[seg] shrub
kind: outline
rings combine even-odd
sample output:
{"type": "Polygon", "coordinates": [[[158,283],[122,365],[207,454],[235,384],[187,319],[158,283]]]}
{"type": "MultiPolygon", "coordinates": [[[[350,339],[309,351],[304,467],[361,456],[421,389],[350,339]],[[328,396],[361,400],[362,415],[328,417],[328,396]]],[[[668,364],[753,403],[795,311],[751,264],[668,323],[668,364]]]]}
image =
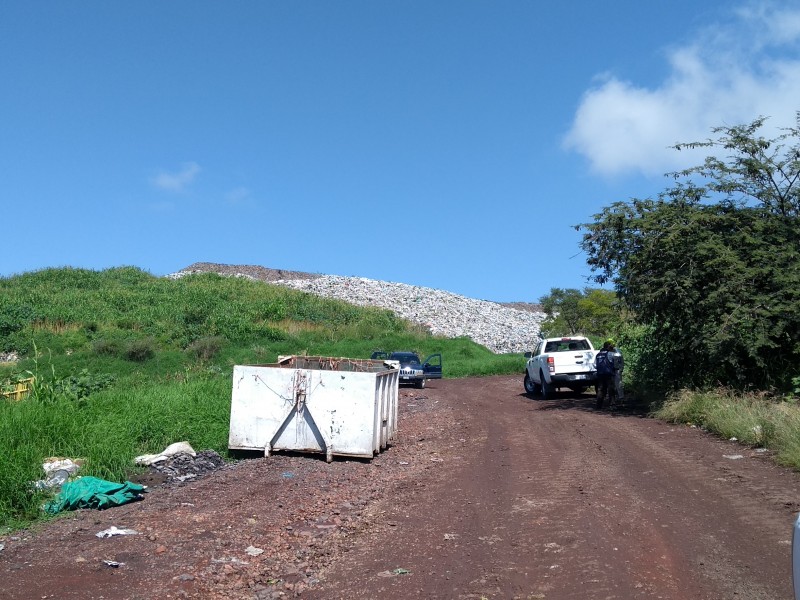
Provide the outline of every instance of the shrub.
{"type": "Polygon", "coordinates": [[[122,346],[118,340],[104,339],[98,339],[93,342],[92,347],[93,352],[98,355],[116,357],[122,355],[122,346]]]}
{"type": "Polygon", "coordinates": [[[54,385],[55,389],[66,397],[75,400],[80,400],[90,395],[91,393],[105,389],[112,386],[116,381],[116,377],[111,374],[100,373],[92,375],[87,369],[82,369],[79,374],[70,376],[56,380],[54,385]]]}
{"type": "Polygon", "coordinates": [[[143,362],[151,358],[155,355],[155,342],[150,338],[144,338],[146,339],[131,340],[125,349],[124,356],[126,359],[134,362],[143,362]]]}
{"type": "Polygon", "coordinates": [[[26,325],[37,319],[37,313],[30,305],[10,305],[0,308],[0,336],[5,336],[20,330],[26,325]]]}
{"type": "Polygon", "coordinates": [[[200,360],[206,361],[215,357],[221,350],[225,340],[222,336],[210,336],[200,338],[195,340],[187,347],[186,352],[200,360]]]}

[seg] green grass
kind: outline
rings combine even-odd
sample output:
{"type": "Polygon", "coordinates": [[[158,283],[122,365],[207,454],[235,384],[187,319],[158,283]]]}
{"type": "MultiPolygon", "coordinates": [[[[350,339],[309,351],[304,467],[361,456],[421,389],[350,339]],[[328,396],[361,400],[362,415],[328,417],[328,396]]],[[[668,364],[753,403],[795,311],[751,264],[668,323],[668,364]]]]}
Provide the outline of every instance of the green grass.
{"type": "Polygon", "coordinates": [[[654,416],[670,421],[694,424],[727,439],[735,437],[742,443],[752,446],[768,448],[776,453],[776,459],[779,463],[800,470],[800,408],[795,401],[778,400],[758,395],[747,395],[726,390],[696,391],[683,390],[673,396],[654,412],[654,416]]]}
{"type": "Polygon", "coordinates": [[[81,473],[121,482],[134,471],[133,457],[159,451],[172,442],[186,440],[197,450],[211,448],[226,456],[233,365],[274,363],[279,355],[301,354],[368,359],[373,350],[416,350],[421,356],[442,353],[445,377],[521,373],[525,362],[521,355],[496,355],[466,338],[452,339],[436,338],[384,309],[364,308],[265,283],[206,274],[174,280],[158,278],[131,266],[97,272],[73,268],[51,269],[0,279],[0,351],[18,351],[24,359],[15,365],[0,365],[0,383],[30,373],[37,377],[33,396],[20,402],[0,401],[0,528],[18,527],[43,518],[40,508],[45,496],[31,489],[30,482],[43,478],[42,461],[52,455],[86,460],[81,473]]]}

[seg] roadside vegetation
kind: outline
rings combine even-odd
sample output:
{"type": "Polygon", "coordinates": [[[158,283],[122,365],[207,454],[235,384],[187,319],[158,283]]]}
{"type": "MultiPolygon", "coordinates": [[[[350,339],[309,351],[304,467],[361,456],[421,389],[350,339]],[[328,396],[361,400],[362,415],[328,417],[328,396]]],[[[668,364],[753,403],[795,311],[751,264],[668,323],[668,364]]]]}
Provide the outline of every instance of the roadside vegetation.
{"type": "Polygon", "coordinates": [[[722,389],[700,390],[688,390],[684,389],[674,394],[654,412],[654,416],[673,422],[695,424],[726,439],[734,438],[741,443],[752,447],[770,449],[779,463],[800,470],[800,410],[794,398],[776,399],[761,394],[736,392],[722,389]]]}
{"type": "Polygon", "coordinates": [[[0,279],[0,352],[17,352],[20,361],[0,365],[0,391],[12,391],[17,380],[35,377],[31,395],[22,401],[0,400],[0,531],[42,518],[40,507],[47,494],[32,489],[31,482],[43,479],[42,462],[47,457],[81,458],[86,462],[80,473],[120,482],[134,473],[133,457],[158,452],[174,441],[186,440],[197,449],[212,449],[226,456],[233,365],[273,363],[281,355],[300,354],[367,359],[375,349],[414,350],[422,356],[440,352],[443,356],[445,377],[520,373],[524,362],[520,355],[496,355],[466,338],[448,339],[435,337],[386,310],[360,307],[261,282],[202,273],[175,280],[155,277],[133,266],[96,271],[69,268],[49,269],[0,279]]]}
{"type": "Polygon", "coordinates": [[[581,245],[593,274],[592,282],[613,288],[603,304],[601,290],[554,290],[540,302],[551,305],[551,321],[557,321],[559,310],[565,313],[557,327],[577,327],[597,336],[613,336],[626,357],[626,390],[651,404],[657,416],[677,422],[693,423],[728,438],[775,450],[780,462],[800,469],[800,413],[796,402],[800,392],[800,112],[793,127],[783,129],[770,139],[761,134],[767,120],[761,117],[748,124],[715,128],[711,140],[675,145],[675,150],[706,149],[712,153],[701,165],[668,175],[672,183],[656,198],[636,198],[611,204],[577,229],[584,231],[581,245]],[[608,320],[590,320],[604,314],[608,320]],[[602,307],[611,306],[610,316],[602,307]]]}

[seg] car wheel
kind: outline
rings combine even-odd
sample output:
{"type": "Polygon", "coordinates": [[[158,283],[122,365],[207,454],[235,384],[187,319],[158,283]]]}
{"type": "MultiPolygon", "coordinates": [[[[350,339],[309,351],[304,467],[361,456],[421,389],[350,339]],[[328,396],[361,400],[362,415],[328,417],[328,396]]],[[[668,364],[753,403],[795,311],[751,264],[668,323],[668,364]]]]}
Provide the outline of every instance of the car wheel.
{"type": "Polygon", "coordinates": [[[543,399],[549,399],[553,395],[554,389],[551,383],[548,383],[545,378],[543,373],[540,372],[541,386],[541,395],[543,399]]]}
{"type": "Polygon", "coordinates": [[[416,387],[420,389],[424,389],[426,384],[426,380],[424,379],[422,379],[417,382],[416,387]]]}
{"type": "Polygon", "coordinates": [[[530,378],[527,372],[524,377],[524,388],[527,394],[534,394],[536,391],[536,387],[534,383],[530,378]]]}

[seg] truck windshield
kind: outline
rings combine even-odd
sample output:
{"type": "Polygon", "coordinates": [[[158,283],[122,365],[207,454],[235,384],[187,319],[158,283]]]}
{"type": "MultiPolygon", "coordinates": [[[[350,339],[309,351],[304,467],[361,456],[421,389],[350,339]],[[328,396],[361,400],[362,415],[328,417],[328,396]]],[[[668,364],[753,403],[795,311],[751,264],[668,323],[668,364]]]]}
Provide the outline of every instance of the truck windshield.
{"type": "Polygon", "coordinates": [[[394,352],[388,357],[392,360],[397,360],[402,363],[411,364],[420,364],[420,359],[416,354],[408,352],[394,352]]]}
{"type": "Polygon", "coordinates": [[[584,339],[580,340],[568,340],[549,341],[546,345],[545,352],[558,352],[581,351],[589,350],[590,349],[588,341],[584,339]]]}

